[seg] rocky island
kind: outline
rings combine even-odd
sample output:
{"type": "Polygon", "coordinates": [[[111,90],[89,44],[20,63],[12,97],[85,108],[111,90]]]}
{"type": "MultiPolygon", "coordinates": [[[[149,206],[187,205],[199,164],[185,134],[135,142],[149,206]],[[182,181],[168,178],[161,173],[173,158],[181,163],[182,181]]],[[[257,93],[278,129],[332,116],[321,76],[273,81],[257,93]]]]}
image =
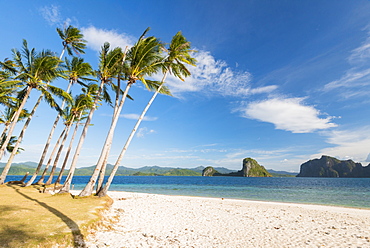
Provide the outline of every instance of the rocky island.
{"type": "Polygon", "coordinates": [[[227,173],[227,174],[220,173],[211,166],[206,167],[203,171],[202,176],[223,176],[244,177],[270,177],[272,176],[263,166],[259,165],[257,161],[251,158],[246,158],[244,159],[243,160],[243,165],[242,170],[240,170],[236,172],[227,173]]]}
{"type": "Polygon", "coordinates": [[[361,163],[356,163],[351,160],[340,160],[329,156],[323,155],[320,159],[316,159],[310,160],[302,164],[300,168],[300,172],[296,177],[342,177],[357,178],[361,178],[370,177],[370,165],[363,167],[361,163]]]}

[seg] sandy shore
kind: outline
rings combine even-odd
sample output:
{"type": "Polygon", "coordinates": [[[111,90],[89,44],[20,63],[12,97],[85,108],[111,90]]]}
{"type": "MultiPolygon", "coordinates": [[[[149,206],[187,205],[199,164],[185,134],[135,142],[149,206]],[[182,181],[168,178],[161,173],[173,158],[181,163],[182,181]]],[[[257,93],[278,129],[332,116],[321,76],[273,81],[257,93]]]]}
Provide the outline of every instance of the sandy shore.
{"type": "Polygon", "coordinates": [[[111,225],[111,230],[104,229],[98,230],[86,239],[87,247],[198,247],[312,247],[370,247],[370,210],[311,205],[263,202],[214,198],[209,198],[178,196],[168,196],[151,194],[120,192],[110,192],[109,194],[114,200],[112,207],[105,215],[117,218],[117,222],[111,225]]]}

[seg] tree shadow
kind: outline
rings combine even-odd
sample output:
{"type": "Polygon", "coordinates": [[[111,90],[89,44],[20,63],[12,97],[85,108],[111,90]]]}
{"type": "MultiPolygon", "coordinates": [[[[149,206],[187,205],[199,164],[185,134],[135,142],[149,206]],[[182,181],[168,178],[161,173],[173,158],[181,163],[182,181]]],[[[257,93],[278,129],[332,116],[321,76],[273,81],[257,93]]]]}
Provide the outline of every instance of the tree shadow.
{"type": "Polygon", "coordinates": [[[18,243],[25,243],[27,240],[32,234],[26,231],[23,226],[19,225],[16,227],[7,225],[6,221],[2,220],[2,216],[7,216],[8,212],[17,211],[27,210],[29,209],[19,207],[15,207],[11,205],[4,205],[0,206],[0,247],[13,247],[15,239],[18,243]]]}
{"type": "Polygon", "coordinates": [[[82,248],[86,248],[87,247],[84,240],[84,235],[82,234],[80,229],[77,223],[67,216],[58,210],[50,206],[45,203],[33,198],[21,192],[18,188],[11,186],[9,187],[11,187],[19,194],[26,198],[27,199],[35,202],[53,214],[58,217],[68,226],[71,231],[73,238],[74,247],[82,248]]]}
{"type": "Polygon", "coordinates": [[[0,247],[5,248],[10,247],[14,247],[14,240],[17,239],[17,243],[26,243],[27,239],[30,237],[30,233],[24,232],[26,231],[21,230],[21,227],[17,228],[6,226],[1,229],[3,229],[0,233],[0,247]],[[8,238],[10,233],[12,237],[11,239],[8,238]],[[22,238],[20,241],[19,238],[22,237],[22,238]]]}

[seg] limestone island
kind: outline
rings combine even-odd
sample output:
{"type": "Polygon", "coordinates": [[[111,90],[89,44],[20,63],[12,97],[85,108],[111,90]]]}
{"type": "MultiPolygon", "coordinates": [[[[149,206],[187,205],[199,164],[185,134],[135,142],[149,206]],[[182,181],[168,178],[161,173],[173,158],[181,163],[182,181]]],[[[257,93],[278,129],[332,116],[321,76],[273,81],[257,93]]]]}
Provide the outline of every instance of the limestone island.
{"type": "Polygon", "coordinates": [[[356,163],[351,160],[340,160],[329,156],[323,155],[320,159],[316,159],[310,160],[302,164],[300,168],[300,172],[296,177],[336,177],[359,178],[370,178],[370,165],[363,167],[361,163],[356,163]]]}
{"type": "Polygon", "coordinates": [[[201,176],[222,176],[243,177],[272,177],[272,176],[263,166],[259,165],[257,161],[251,158],[246,158],[244,159],[243,160],[243,165],[242,170],[240,170],[236,172],[227,173],[227,174],[220,173],[211,166],[206,167],[203,171],[201,176]]]}

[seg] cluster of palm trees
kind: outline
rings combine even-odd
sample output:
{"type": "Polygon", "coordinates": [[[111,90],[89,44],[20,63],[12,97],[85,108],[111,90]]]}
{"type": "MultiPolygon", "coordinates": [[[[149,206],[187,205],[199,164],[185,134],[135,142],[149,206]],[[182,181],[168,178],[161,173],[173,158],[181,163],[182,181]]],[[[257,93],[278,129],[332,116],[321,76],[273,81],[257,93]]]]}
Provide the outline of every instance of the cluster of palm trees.
{"type": "Polygon", "coordinates": [[[100,52],[98,68],[94,70],[91,65],[75,55],[84,54],[86,43],[80,30],[72,26],[56,30],[62,40],[63,49],[59,57],[49,50],[38,52],[34,49],[29,49],[25,40],[21,51],[12,49],[13,58],[0,62],[0,103],[3,107],[0,118],[0,124],[4,127],[0,139],[0,160],[4,158],[5,152],[11,153],[0,177],[0,185],[4,183],[15,155],[22,150],[19,145],[34,114],[42,99],[57,111],[57,115],[47,139],[35,172],[25,186],[29,186],[35,183],[48,185],[52,184],[58,163],[63,160],[59,174],[54,182],[56,187],[61,181],[62,175],[72,154],[68,175],[58,193],[69,192],[81,149],[83,144],[95,110],[101,105],[103,101],[108,102],[113,108],[111,124],[94,171],[88,183],[79,195],[86,196],[92,195],[95,185],[97,195],[102,196],[106,195],[122,159],[144,116],[158,93],[172,95],[165,85],[166,75],[171,74],[183,81],[190,73],[186,66],[195,64],[190,44],[183,35],[179,32],[173,37],[171,43],[167,45],[154,36],[146,37],[149,27],[132,47],[123,49],[121,47],[111,48],[109,42],[103,45],[100,52]],[[104,178],[115,129],[126,98],[132,99],[128,93],[130,89],[135,82],[140,82],[149,90],[155,92],[143,111],[122,149],[120,154],[108,179],[104,185],[104,178]],[[45,162],[56,128],[61,118],[63,119],[64,127],[51,151],[43,172],[37,183],[35,180],[45,162]],[[32,91],[37,91],[41,94],[30,113],[24,107],[32,91]],[[63,90],[53,84],[59,77],[69,81],[67,89],[63,90]],[[70,93],[71,87],[75,84],[81,84],[81,93],[73,97],[70,93]],[[25,120],[23,127],[18,137],[13,135],[16,124],[25,120]],[[83,127],[77,143],[72,149],[79,125],[83,127]],[[152,80],[153,76],[160,74],[164,75],[161,81],[152,80]],[[71,138],[63,159],[62,152],[66,145],[67,138],[71,138]],[[51,170],[48,180],[44,182],[50,166],[51,170]],[[69,57],[63,58],[66,50],[69,57]]]}

